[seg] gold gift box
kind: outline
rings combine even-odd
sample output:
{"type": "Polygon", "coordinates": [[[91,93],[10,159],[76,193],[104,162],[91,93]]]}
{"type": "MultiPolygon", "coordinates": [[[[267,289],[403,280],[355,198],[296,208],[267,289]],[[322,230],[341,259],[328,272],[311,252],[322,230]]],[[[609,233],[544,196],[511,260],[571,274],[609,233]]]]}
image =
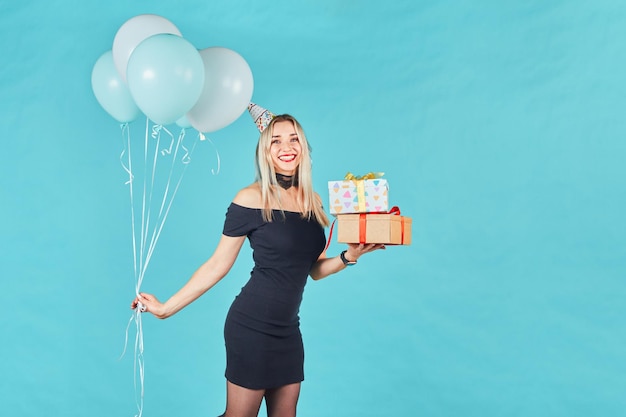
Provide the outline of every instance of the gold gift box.
{"type": "Polygon", "coordinates": [[[337,241],[340,243],[368,243],[387,244],[410,245],[411,241],[411,232],[412,220],[408,217],[395,214],[337,214],[337,241]]]}

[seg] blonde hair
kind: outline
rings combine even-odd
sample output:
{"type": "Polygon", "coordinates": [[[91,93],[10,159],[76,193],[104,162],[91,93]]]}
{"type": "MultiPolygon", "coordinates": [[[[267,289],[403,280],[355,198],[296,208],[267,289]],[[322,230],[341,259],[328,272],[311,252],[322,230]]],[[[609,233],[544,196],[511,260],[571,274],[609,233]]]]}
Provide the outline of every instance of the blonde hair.
{"type": "Polygon", "coordinates": [[[315,193],[312,186],[311,149],[301,126],[293,116],[286,114],[275,116],[261,134],[257,145],[255,162],[256,170],[256,182],[260,185],[262,199],[263,219],[268,222],[272,221],[273,206],[275,202],[281,211],[280,188],[277,184],[275,171],[270,152],[274,124],[281,122],[288,121],[293,124],[301,146],[301,160],[297,170],[299,184],[298,189],[298,202],[302,209],[302,218],[309,220],[313,217],[321,226],[325,227],[329,225],[329,221],[323,209],[321,202],[315,193]]]}

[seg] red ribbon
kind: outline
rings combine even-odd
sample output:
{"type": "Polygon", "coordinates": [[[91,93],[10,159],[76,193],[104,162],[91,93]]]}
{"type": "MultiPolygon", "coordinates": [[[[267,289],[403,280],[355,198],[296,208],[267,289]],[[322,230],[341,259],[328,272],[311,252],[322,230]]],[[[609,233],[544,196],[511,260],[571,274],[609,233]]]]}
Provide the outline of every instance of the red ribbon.
{"type": "MultiPolygon", "coordinates": [[[[384,214],[401,215],[400,207],[394,206],[387,212],[379,212],[363,213],[359,213],[359,244],[365,244],[366,240],[366,228],[367,220],[366,218],[367,214],[384,214]]],[[[330,229],[328,239],[325,247],[324,252],[327,250],[330,245],[332,237],[334,226],[337,220],[337,217],[332,223],[330,229]]],[[[404,228],[405,224],[403,215],[401,217],[401,244],[404,244],[404,228]]]]}
{"type": "Polygon", "coordinates": [[[367,214],[365,213],[360,213],[359,220],[359,242],[360,244],[364,244],[366,240],[366,222],[367,224],[366,218],[367,214]]]}
{"type": "MultiPolygon", "coordinates": [[[[405,224],[405,220],[404,216],[401,216],[401,243],[399,244],[404,244],[404,236],[405,224]]],[[[389,214],[391,214],[400,215],[401,213],[399,207],[395,206],[394,207],[393,206],[389,212],[389,214]]]]}
{"type": "Polygon", "coordinates": [[[331,225],[327,242],[325,248],[324,247],[324,252],[326,252],[326,251],[330,245],[333,232],[334,226],[337,220],[335,217],[335,219],[331,225]]]}
{"type": "MultiPolygon", "coordinates": [[[[364,213],[360,213],[359,218],[359,244],[365,244],[366,240],[366,228],[367,220],[366,218],[367,214],[384,214],[401,215],[401,212],[398,206],[394,206],[387,212],[380,212],[364,213]]],[[[404,244],[404,218],[405,217],[401,216],[401,244],[404,244]]]]}

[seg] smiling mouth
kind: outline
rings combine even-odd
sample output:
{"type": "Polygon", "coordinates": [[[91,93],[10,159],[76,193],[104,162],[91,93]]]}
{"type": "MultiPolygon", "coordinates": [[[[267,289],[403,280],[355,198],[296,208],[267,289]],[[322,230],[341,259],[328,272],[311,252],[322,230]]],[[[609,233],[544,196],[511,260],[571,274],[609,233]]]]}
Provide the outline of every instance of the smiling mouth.
{"type": "Polygon", "coordinates": [[[290,155],[283,155],[278,157],[279,160],[283,162],[292,162],[296,159],[296,155],[292,155],[294,154],[290,155]]]}

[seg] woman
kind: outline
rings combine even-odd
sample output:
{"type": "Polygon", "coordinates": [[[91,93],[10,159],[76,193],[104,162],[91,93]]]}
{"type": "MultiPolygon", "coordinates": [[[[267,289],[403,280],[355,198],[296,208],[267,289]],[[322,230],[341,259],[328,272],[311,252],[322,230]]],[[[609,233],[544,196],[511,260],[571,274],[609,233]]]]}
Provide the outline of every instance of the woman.
{"type": "Polygon", "coordinates": [[[354,263],[364,254],[385,246],[374,244],[363,245],[351,244],[338,256],[329,259],[324,254],[325,241],[324,228],[328,223],[320,198],[312,189],[310,149],[300,124],[290,115],[271,116],[266,126],[259,126],[261,132],[256,154],[257,181],[238,192],[228,209],[221,239],[213,255],[198,269],[181,289],[163,304],[150,294],[142,293],[130,304],[133,309],[138,307],[162,319],[172,316],[206,292],[228,273],[247,237],[253,250],[255,264],[249,280],[231,306],[225,323],[227,398],[225,417],[257,417],[262,400],[266,401],[268,417],[286,417],[295,416],[303,373],[303,349],[298,313],[306,280],[309,275],[316,280],[335,273],[354,263]]]}

